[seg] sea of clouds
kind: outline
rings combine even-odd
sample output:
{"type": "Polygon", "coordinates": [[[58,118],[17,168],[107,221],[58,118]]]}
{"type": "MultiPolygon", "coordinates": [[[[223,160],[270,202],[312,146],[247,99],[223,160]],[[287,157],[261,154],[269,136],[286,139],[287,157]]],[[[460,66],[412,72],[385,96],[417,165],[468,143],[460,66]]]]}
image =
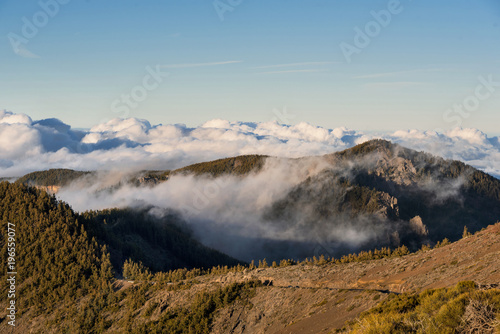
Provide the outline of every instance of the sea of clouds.
{"type": "Polygon", "coordinates": [[[373,138],[383,138],[417,150],[424,151],[446,158],[463,161],[500,179],[500,137],[489,137],[479,130],[458,128],[442,133],[433,131],[403,130],[390,133],[366,133],[341,127],[329,129],[302,122],[295,125],[284,125],[275,121],[259,123],[249,122],[235,122],[219,119],[211,120],[197,127],[190,128],[183,124],[151,125],[147,120],[134,118],[114,119],[85,130],[77,130],[55,118],[34,121],[28,115],[0,110],[0,177],[17,177],[33,171],[55,168],[67,168],[79,170],[113,170],[172,169],[199,162],[245,154],[261,154],[282,157],[296,157],[320,155],[345,149],[373,138]]]}

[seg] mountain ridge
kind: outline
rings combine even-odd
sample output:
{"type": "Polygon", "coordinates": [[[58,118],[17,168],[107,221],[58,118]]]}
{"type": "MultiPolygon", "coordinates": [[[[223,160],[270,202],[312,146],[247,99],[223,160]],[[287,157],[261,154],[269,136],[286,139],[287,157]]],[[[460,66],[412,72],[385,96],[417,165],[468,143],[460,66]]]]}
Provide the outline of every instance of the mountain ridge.
{"type": "MultiPolygon", "coordinates": [[[[293,236],[288,239],[278,240],[247,236],[241,238],[242,243],[252,244],[263,249],[247,260],[266,257],[271,260],[278,260],[291,256],[286,252],[293,251],[292,257],[300,259],[324,252],[331,256],[340,256],[348,252],[372,249],[376,247],[398,247],[404,244],[414,251],[424,244],[433,245],[445,238],[455,241],[459,239],[464,226],[474,232],[500,219],[500,181],[489,175],[459,161],[447,160],[422,152],[418,152],[384,140],[371,140],[346,150],[316,157],[289,159],[252,155],[221,159],[192,165],[172,171],[141,172],[124,178],[122,182],[141,187],[154,187],[160,184],[169,184],[171,178],[190,177],[201,180],[231,177],[252,179],[266,173],[288,171],[295,166],[302,166],[296,184],[262,209],[259,219],[264,229],[269,228],[280,234],[293,236]]],[[[117,185],[109,188],[111,193],[121,185],[117,185]]],[[[233,221],[237,222],[239,218],[235,216],[233,221]]],[[[227,238],[235,238],[228,233],[227,238]]]]}

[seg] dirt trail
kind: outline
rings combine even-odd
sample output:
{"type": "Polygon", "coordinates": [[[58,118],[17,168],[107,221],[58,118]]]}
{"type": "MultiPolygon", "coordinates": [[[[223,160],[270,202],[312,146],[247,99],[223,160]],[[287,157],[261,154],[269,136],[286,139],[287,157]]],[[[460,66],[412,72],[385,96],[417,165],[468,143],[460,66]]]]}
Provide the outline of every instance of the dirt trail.
{"type": "Polygon", "coordinates": [[[448,287],[464,280],[473,280],[485,288],[499,287],[500,281],[500,224],[496,224],[472,236],[446,246],[401,257],[345,264],[329,264],[321,266],[302,265],[279,268],[268,268],[227,275],[216,280],[225,284],[233,282],[241,282],[251,279],[259,279],[266,285],[258,290],[257,295],[249,301],[254,305],[251,309],[236,305],[232,306],[233,312],[224,309],[217,318],[213,333],[226,333],[229,324],[231,333],[309,333],[329,332],[336,328],[342,327],[345,321],[353,319],[361,312],[372,307],[392,293],[418,292],[428,288],[448,287]]]}

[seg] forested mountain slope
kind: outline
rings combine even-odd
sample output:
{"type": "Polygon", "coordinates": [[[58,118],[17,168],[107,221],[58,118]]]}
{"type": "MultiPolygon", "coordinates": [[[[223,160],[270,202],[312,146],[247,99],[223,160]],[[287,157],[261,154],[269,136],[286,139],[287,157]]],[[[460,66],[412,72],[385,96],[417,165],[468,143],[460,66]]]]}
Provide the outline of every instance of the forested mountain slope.
{"type": "MultiPolygon", "coordinates": [[[[28,328],[32,319],[42,316],[48,333],[51,323],[56,325],[53,332],[86,333],[103,330],[111,325],[104,320],[101,311],[117,302],[113,293],[112,284],[115,276],[121,275],[124,263],[130,259],[137,264],[144,262],[153,272],[181,268],[207,268],[220,265],[235,265],[239,262],[223,254],[205,247],[190,237],[189,232],[177,226],[171,221],[153,220],[144,213],[115,210],[77,214],[69,206],[42,190],[20,184],[0,182],[0,215],[1,219],[0,246],[4,255],[13,255],[15,267],[7,268],[7,257],[0,261],[1,279],[0,288],[5,292],[9,291],[8,272],[15,272],[15,298],[8,298],[7,293],[1,293],[0,300],[3,311],[0,320],[2,331],[9,329],[5,312],[8,302],[15,300],[17,329],[28,328]]],[[[184,277],[186,270],[175,273],[176,277],[184,277]]]]}

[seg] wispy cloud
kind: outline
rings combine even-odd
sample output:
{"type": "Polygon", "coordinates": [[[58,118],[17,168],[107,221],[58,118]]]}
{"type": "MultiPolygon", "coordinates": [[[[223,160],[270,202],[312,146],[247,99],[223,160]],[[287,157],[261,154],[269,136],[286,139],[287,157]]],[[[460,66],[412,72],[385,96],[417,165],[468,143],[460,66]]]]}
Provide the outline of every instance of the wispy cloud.
{"type": "Polygon", "coordinates": [[[330,62],[324,61],[326,62],[309,62],[291,63],[285,64],[265,65],[266,66],[251,67],[254,69],[277,68],[284,67],[309,66],[311,65],[315,66],[318,65],[322,65],[335,64],[340,62],[330,62]]]}
{"type": "Polygon", "coordinates": [[[160,66],[163,68],[186,68],[199,67],[214,66],[232,64],[236,63],[240,63],[243,61],[238,61],[232,60],[234,61],[211,62],[203,63],[192,63],[174,64],[170,64],[160,66]]]}
{"type": "Polygon", "coordinates": [[[375,82],[363,84],[364,87],[371,88],[400,88],[420,85],[429,84],[424,82],[404,81],[398,81],[394,82],[375,82]]]}
{"type": "Polygon", "coordinates": [[[291,70],[275,71],[259,72],[255,74],[275,74],[294,73],[303,73],[322,72],[326,72],[329,70],[323,69],[300,69],[296,70],[291,70]]]}
{"type": "Polygon", "coordinates": [[[437,72],[446,71],[443,69],[416,69],[412,70],[398,71],[390,72],[376,73],[357,76],[354,77],[354,79],[369,79],[376,78],[389,77],[401,75],[420,73],[431,72],[437,72]]]}

